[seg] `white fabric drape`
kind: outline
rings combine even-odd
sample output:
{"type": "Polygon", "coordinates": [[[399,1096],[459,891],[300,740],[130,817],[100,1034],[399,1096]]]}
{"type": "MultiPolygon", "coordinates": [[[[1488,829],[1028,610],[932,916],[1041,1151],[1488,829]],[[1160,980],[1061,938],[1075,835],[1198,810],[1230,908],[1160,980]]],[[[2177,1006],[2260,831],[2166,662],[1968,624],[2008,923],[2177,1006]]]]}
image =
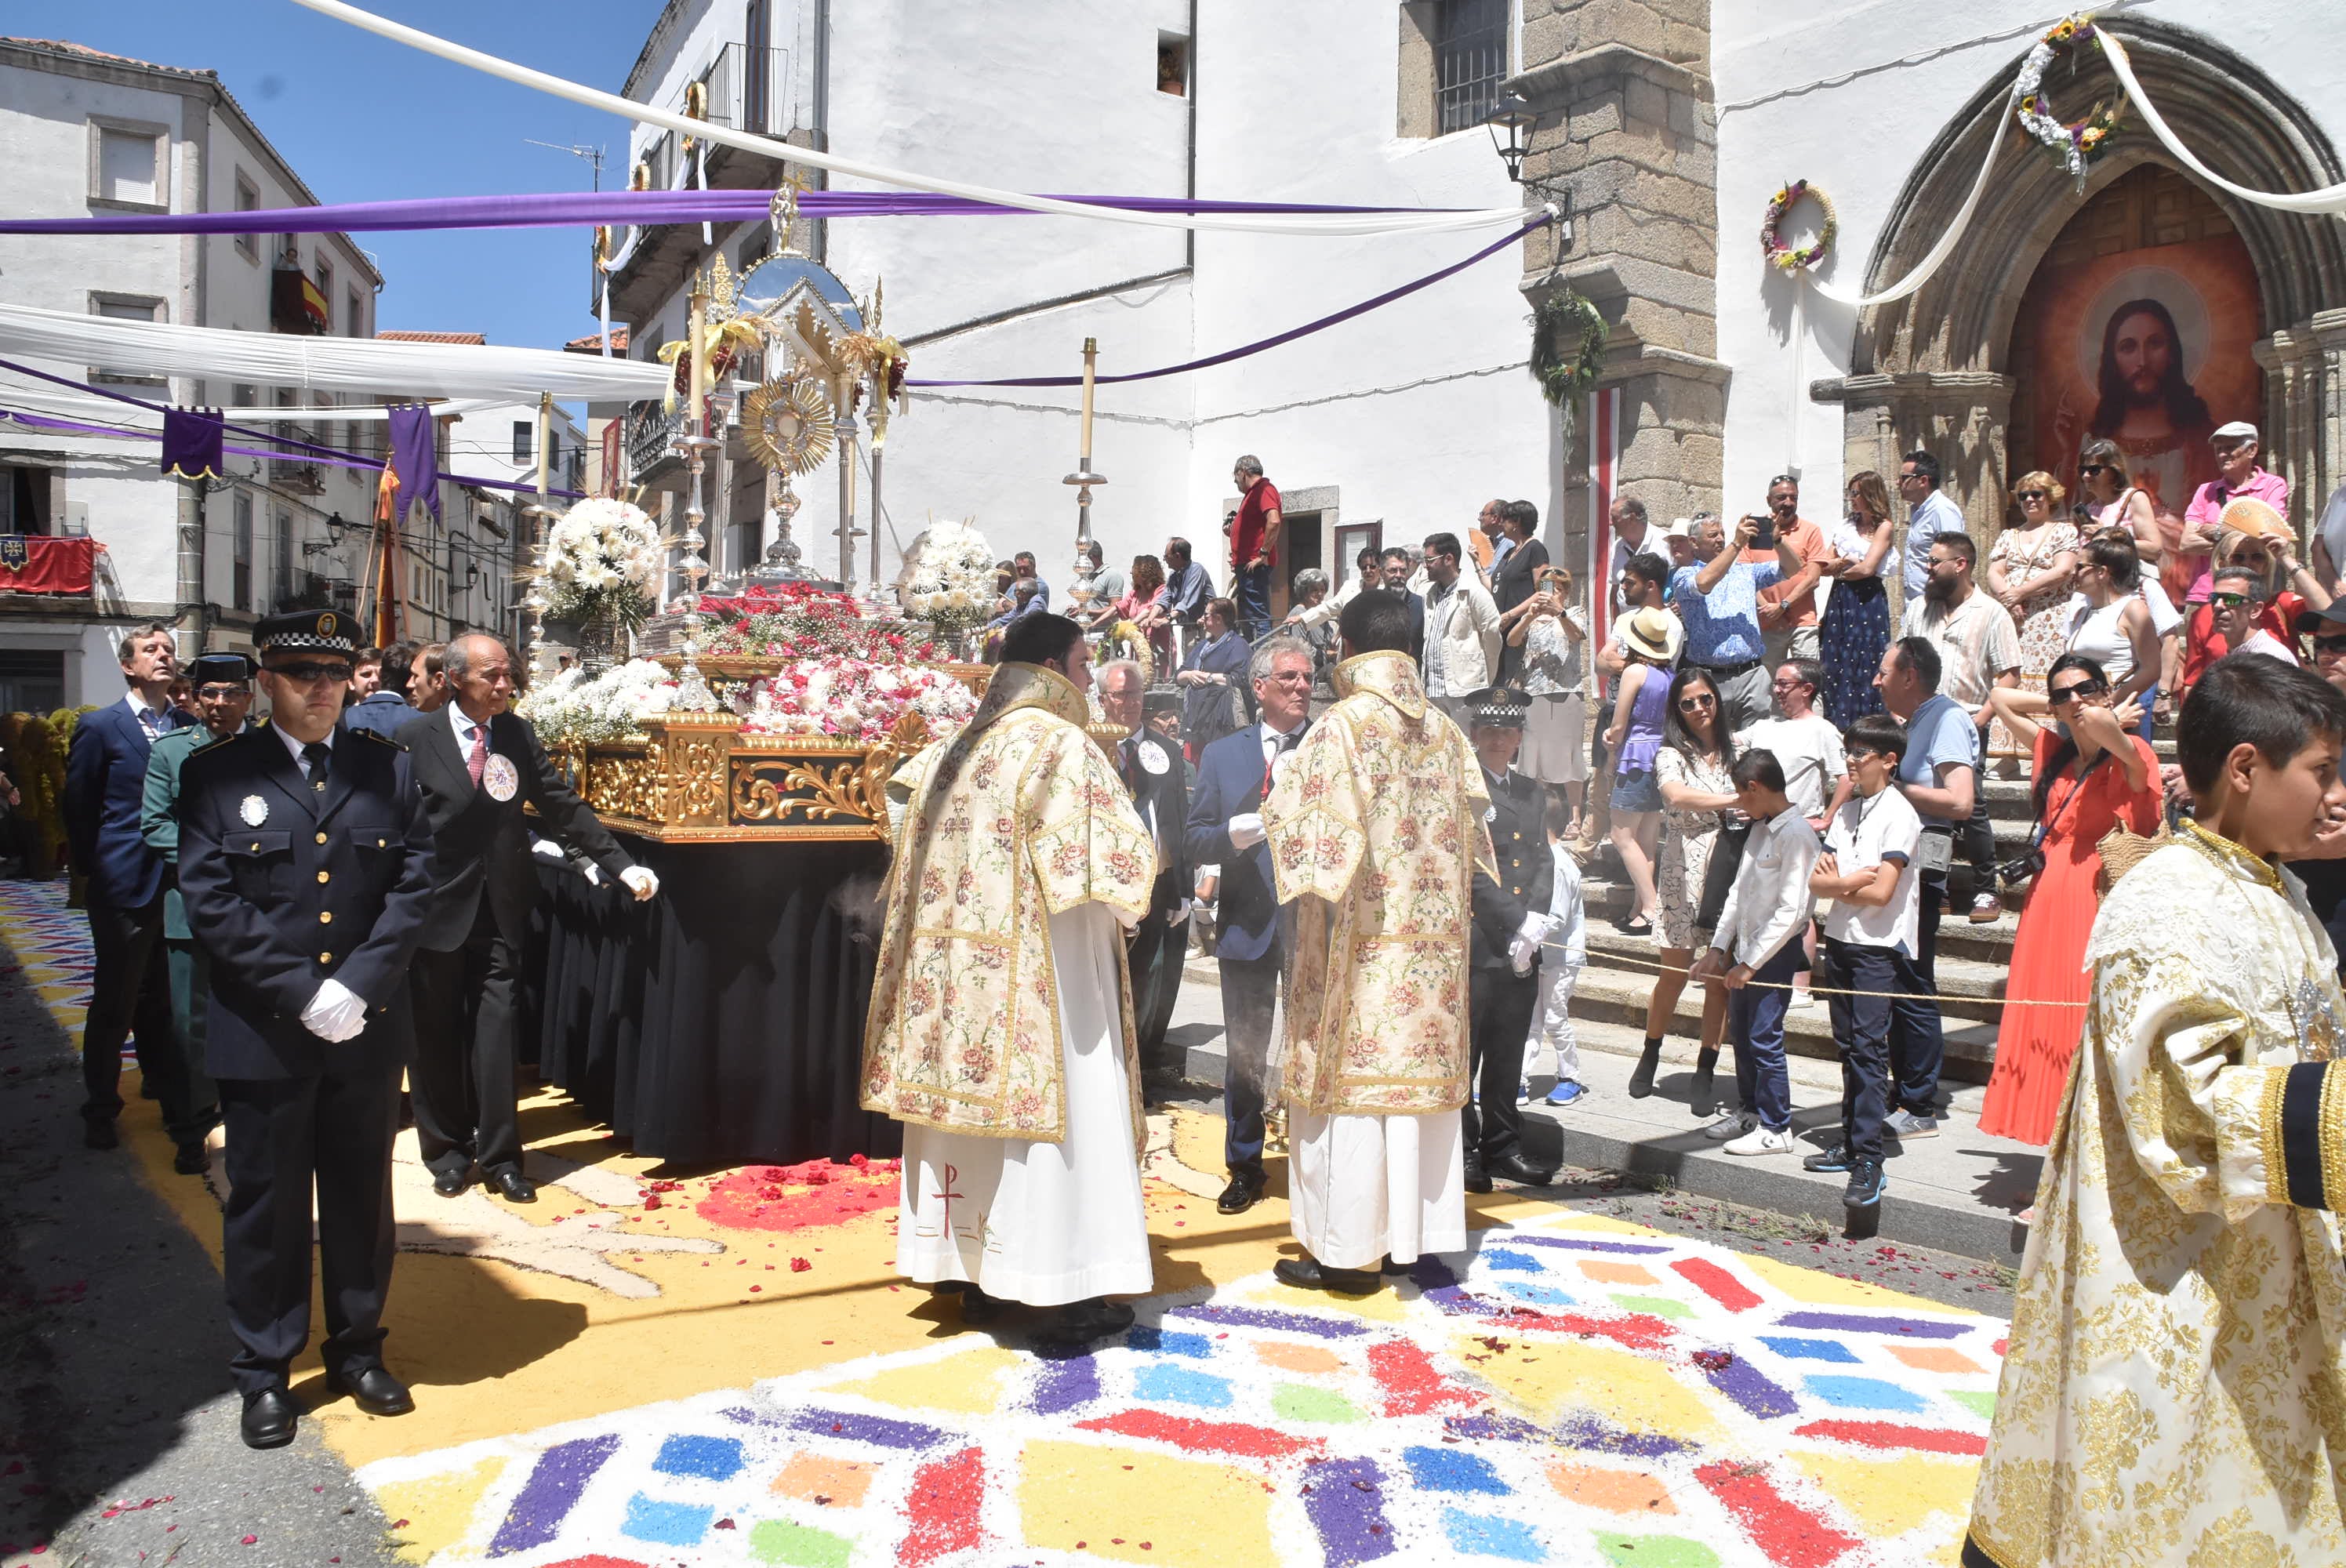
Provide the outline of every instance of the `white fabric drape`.
{"type": "MultiPolygon", "coordinates": [[[[159,414],[97,396],[70,392],[42,383],[21,383],[0,371],[0,402],[29,412],[149,431],[161,430],[159,414]]],[[[391,410],[382,403],[298,407],[210,407],[229,423],[249,423],[341,422],[369,423],[387,422],[391,410]]],[[[510,398],[441,402],[433,406],[436,417],[457,417],[511,403],[510,398]]],[[[168,400],[149,395],[150,402],[168,400]]]]}
{"type": "MultiPolygon", "coordinates": [[[[245,331],[97,317],[0,302],[0,357],[44,359],[129,372],[362,393],[370,397],[458,397],[508,402],[548,392],[561,400],[637,401],[661,397],[673,379],[673,368],[655,361],[607,359],[553,351],[480,345],[454,345],[245,331]]],[[[348,418],[346,411],[321,411],[316,417],[348,418]]]]}
{"type": "Polygon", "coordinates": [[[2262,192],[2240,186],[2218,176],[2180,142],[2149,101],[2131,66],[2127,55],[2120,41],[2105,28],[2097,28],[2096,33],[2108,64],[2134,106],[2154,135],[2180,161],[2206,181],[2242,199],[2279,210],[2346,216],[2346,183],[2301,193],[2262,192]]]}
{"type": "Polygon", "coordinates": [[[726,127],[604,92],[474,50],[374,15],[341,0],[295,0],[296,4],[434,55],[576,103],[688,136],[892,187],[956,196],[1031,211],[1162,228],[1330,237],[1449,232],[1524,222],[1520,207],[1425,214],[1276,215],[1188,214],[1133,211],[1006,190],[898,169],[726,127]]]}

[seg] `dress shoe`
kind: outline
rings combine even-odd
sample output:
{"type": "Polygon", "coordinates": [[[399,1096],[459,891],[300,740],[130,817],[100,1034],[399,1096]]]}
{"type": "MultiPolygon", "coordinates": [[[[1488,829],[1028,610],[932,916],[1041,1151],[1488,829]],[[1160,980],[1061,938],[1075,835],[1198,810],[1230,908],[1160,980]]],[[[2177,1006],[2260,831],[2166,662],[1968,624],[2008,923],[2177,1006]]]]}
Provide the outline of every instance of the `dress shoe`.
{"type": "Polygon", "coordinates": [[[1218,1200],[1219,1212],[1225,1215],[1237,1215],[1247,1211],[1260,1198],[1264,1185],[1261,1180],[1244,1175],[1234,1175],[1218,1200]]]}
{"type": "Polygon", "coordinates": [[[536,1187],[519,1169],[506,1169],[493,1173],[485,1178],[485,1185],[499,1196],[513,1203],[525,1204],[536,1202],[536,1187]]]}
{"type": "Polygon", "coordinates": [[[1538,1164],[1526,1159],[1519,1153],[1512,1152],[1488,1163],[1487,1169],[1489,1173],[1523,1185],[1545,1187],[1552,1183],[1556,1174],[1556,1167],[1538,1164]]]}
{"type": "Polygon", "coordinates": [[[1128,1329],[1136,1319],[1133,1308],[1127,1304],[1096,1298],[1064,1305],[1055,1319],[1039,1329],[1037,1338],[1046,1342],[1061,1348],[1086,1345],[1128,1329]]]}
{"type": "Polygon", "coordinates": [[[297,1431],[300,1407],[285,1387],[274,1387],[244,1395],[240,1433],[246,1446],[258,1450],[280,1448],[292,1441],[297,1431]]]}
{"type": "Polygon", "coordinates": [[[450,1198],[461,1196],[471,1184],[472,1175],[469,1170],[453,1169],[435,1172],[432,1187],[438,1196],[450,1198]]]}
{"type": "Polygon", "coordinates": [[[1299,1259],[1280,1258],[1274,1265],[1274,1276],[1280,1282],[1298,1288],[1323,1290],[1344,1294],[1364,1295],[1375,1292],[1381,1287],[1381,1275],[1378,1271],[1329,1268],[1308,1257],[1299,1259]]]}
{"type": "Polygon", "coordinates": [[[358,1408],[368,1414],[387,1417],[411,1413],[415,1407],[410,1390],[378,1361],[342,1371],[328,1370],[325,1380],[329,1391],[338,1395],[347,1395],[358,1408]]]}
{"type": "Polygon", "coordinates": [[[89,1149],[110,1150],[119,1146],[119,1136],[115,1122],[110,1118],[91,1117],[86,1119],[84,1145],[89,1149]]]}
{"type": "Polygon", "coordinates": [[[973,1284],[965,1284],[959,1291],[959,1318],[965,1326],[981,1326],[991,1323],[999,1318],[1005,1304],[998,1298],[990,1296],[973,1284]]]}
{"type": "Polygon", "coordinates": [[[201,1138],[179,1144],[176,1151],[173,1166],[176,1173],[183,1175],[200,1175],[209,1170],[211,1163],[209,1152],[201,1138]]]}
{"type": "Polygon", "coordinates": [[[1486,1194],[1494,1191],[1494,1184],[1491,1177],[1479,1163],[1469,1162],[1464,1168],[1464,1186],[1465,1191],[1480,1194],[1486,1194]]]}

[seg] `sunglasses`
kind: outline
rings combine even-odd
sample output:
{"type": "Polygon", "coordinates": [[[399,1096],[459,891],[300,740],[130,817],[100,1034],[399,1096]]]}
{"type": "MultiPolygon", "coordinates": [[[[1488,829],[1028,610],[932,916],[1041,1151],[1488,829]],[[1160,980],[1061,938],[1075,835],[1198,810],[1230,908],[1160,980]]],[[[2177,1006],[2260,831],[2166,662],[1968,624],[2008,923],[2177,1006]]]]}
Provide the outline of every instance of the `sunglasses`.
{"type": "Polygon", "coordinates": [[[304,660],[269,667],[270,672],[300,684],[313,684],[322,681],[347,682],[352,677],[352,667],[346,663],[330,663],[304,660]]]}
{"type": "Polygon", "coordinates": [[[2109,466],[2098,463],[2083,465],[2080,472],[2084,475],[2092,475],[2114,472],[2109,466]]]}
{"type": "Polygon", "coordinates": [[[1680,699],[1677,705],[1679,711],[1688,713],[1711,708],[1715,705],[1715,700],[1711,696],[1701,694],[1693,694],[1680,699]]]}
{"type": "Polygon", "coordinates": [[[2031,500],[2043,500],[2047,498],[2049,493],[2041,489],[2029,489],[2017,492],[2018,498],[2025,501],[2031,500]]]}
{"type": "Polygon", "coordinates": [[[2237,593],[2223,592],[2209,594],[2208,602],[2213,606],[2224,608],[2235,608],[2261,603],[2249,596],[2237,593]]]}
{"type": "Polygon", "coordinates": [[[2346,654],[2346,634],[2314,637],[2312,646],[2318,652],[2334,654],[2346,654]]]}
{"type": "Polygon", "coordinates": [[[2048,699],[2051,704],[2056,706],[2089,696],[2098,694],[2106,689],[2106,682],[2099,680],[2085,680],[2048,690],[2048,699]]]}

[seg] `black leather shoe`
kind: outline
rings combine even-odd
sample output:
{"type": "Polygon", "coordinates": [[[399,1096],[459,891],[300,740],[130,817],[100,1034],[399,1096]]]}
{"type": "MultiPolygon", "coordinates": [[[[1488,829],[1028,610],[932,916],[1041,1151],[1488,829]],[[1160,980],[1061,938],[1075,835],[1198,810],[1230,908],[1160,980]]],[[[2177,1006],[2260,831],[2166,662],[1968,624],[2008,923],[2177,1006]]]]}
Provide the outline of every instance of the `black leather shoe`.
{"type": "Polygon", "coordinates": [[[485,1185],[499,1196],[513,1203],[525,1204],[536,1202],[536,1190],[535,1185],[516,1168],[495,1172],[485,1178],[485,1185]]]}
{"type": "Polygon", "coordinates": [[[89,1117],[86,1119],[85,1136],[85,1146],[91,1149],[108,1150],[117,1148],[120,1143],[116,1123],[110,1118],[89,1117]]]}
{"type": "Polygon", "coordinates": [[[1492,1178],[1478,1162],[1470,1162],[1465,1166],[1464,1184],[1465,1191],[1480,1194],[1486,1194],[1494,1190],[1492,1178]]]}
{"type": "Polygon", "coordinates": [[[981,1326],[993,1322],[1000,1316],[1004,1304],[1000,1299],[988,1295],[973,1284],[967,1284],[959,1292],[959,1317],[964,1325],[981,1326]]]}
{"type": "Polygon", "coordinates": [[[439,1196],[450,1198],[461,1196],[471,1184],[471,1173],[467,1170],[455,1169],[435,1172],[433,1186],[434,1191],[439,1196]]]}
{"type": "Polygon", "coordinates": [[[1055,1319],[1039,1329],[1036,1337],[1044,1342],[1059,1347],[1086,1345],[1129,1329],[1135,1319],[1135,1310],[1127,1304],[1096,1298],[1063,1305],[1055,1319]]]}
{"type": "Polygon", "coordinates": [[[1516,1183],[1535,1186],[1546,1186],[1552,1183],[1556,1174],[1556,1167],[1539,1165],[1525,1159],[1518,1153],[1511,1153],[1488,1163],[1489,1172],[1516,1183]]]}
{"type": "Polygon", "coordinates": [[[286,1388],[276,1387],[244,1395],[240,1433],[246,1446],[259,1451],[281,1447],[292,1441],[297,1432],[300,1407],[286,1388]]]}
{"type": "Polygon", "coordinates": [[[1274,1265],[1274,1276],[1282,1283],[1300,1288],[1324,1290],[1345,1294],[1365,1295],[1375,1292],[1382,1286],[1381,1275],[1378,1271],[1328,1268],[1310,1257],[1300,1259],[1280,1258],[1274,1265]]]}
{"type": "Polygon", "coordinates": [[[1235,1215],[1244,1213],[1260,1199],[1264,1185],[1262,1181],[1244,1175],[1234,1175],[1218,1201],[1219,1212],[1225,1215],[1235,1215]]]}
{"type": "Polygon", "coordinates": [[[200,1138],[177,1145],[173,1167],[176,1173],[183,1175],[201,1175],[209,1169],[211,1162],[209,1154],[203,1140],[200,1138]]]}
{"type": "Polygon", "coordinates": [[[389,1417],[411,1413],[415,1406],[409,1390],[380,1363],[372,1363],[342,1372],[328,1371],[325,1381],[330,1393],[348,1396],[358,1408],[371,1415],[389,1417]]]}

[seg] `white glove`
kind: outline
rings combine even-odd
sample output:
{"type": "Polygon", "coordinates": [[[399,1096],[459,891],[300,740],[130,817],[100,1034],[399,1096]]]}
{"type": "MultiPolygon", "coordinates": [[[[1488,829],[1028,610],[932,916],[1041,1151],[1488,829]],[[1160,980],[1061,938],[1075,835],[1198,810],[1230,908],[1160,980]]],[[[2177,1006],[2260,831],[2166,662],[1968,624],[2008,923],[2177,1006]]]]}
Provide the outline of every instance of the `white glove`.
{"type": "Polygon", "coordinates": [[[1228,830],[1233,848],[1244,850],[1264,841],[1266,836],[1260,813],[1241,813],[1230,819],[1228,830]]]}
{"type": "Polygon", "coordinates": [[[582,863],[581,869],[586,879],[591,886],[598,886],[602,879],[599,868],[590,860],[582,863]]]}
{"type": "Polygon", "coordinates": [[[1538,944],[1536,941],[1519,933],[1510,943],[1508,956],[1515,972],[1519,975],[1529,973],[1536,958],[1538,944]]]}
{"type": "Polygon", "coordinates": [[[533,853],[558,861],[565,858],[564,847],[556,841],[541,838],[534,840],[531,847],[533,853]]]}
{"type": "Polygon", "coordinates": [[[1190,919],[1195,904],[1195,900],[1185,898],[1177,911],[1172,913],[1168,919],[1168,925],[1178,925],[1186,922],[1190,919]]]}
{"type": "Polygon", "coordinates": [[[648,868],[638,865],[629,867],[619,875],[620,882],[632,891],[638,901],[648,901],[658,892],[658,881],[655,873],[648,868]]]}
{"type": "Polygon", "coordinates": [[[327,979],[301,1014],[301,1023],[318,1037],[331,1043],[342,1043],[356,1036],[365,1028],[365,1001],[335,979],[327,979]]]}
{"type": "Polygon", "coordinates": [[[1535,949],[1545,941],[1551,918],[1545,913],[1535,912],[1526,915],[1521,924],[1516,938],[1517,942],[1526,944],[1535,949]]]}

